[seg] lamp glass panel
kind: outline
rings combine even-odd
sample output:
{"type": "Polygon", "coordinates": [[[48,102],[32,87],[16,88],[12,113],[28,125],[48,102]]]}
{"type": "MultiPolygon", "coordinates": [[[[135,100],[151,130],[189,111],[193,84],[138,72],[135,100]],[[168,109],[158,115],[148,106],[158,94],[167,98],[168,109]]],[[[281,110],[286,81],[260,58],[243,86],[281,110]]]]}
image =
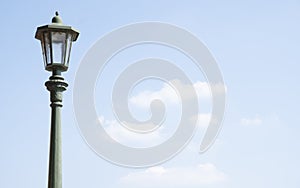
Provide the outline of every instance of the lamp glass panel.
{"type": "Polygon", "coordinates": [[[48,32],[47,32],[43,33],[42,47],[43,51],[43,55],[44,59],[45,67],[50,64],[51,64],[51,49],[50,36],[48,32]]]}
{"type": "Polygon", "coordinates": [[[66,40],[66,33],[60,32],[51,32],[52,46],[52,60],[53,64],[60,64],[64,65],[65,63],[65,58],[66,52],[65,54],[66,40]]]}
{"type": "Polygon", "coordinates": [[[72,36],[69,32],[67,35],[66,42],[66,49],[65,47],[66,52],[65,61],[67,67],[69,65],[69,61],[71,49],[72,43],[72,36]]]}

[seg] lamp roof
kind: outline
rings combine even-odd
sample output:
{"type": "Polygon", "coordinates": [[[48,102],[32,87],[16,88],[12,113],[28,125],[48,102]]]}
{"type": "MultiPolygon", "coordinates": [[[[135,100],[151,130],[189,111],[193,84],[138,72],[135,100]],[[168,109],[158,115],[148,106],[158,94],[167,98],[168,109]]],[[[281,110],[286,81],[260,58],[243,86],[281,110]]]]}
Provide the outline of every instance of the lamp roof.
{"type": "Polygon", "coordinates": [[[79,35],[79,31],[70,26],[64,25],[61,18],[58,13],[57,11],[52,19],[52,23],[50,24],[41,26],[37,28],[35,36],[36,39],[41,40],[43,39],[43,33],[46,32],[52,31],[56,32],[60,32],[71,33],[72,37],[72,41],[76,41],[79,35]]]}

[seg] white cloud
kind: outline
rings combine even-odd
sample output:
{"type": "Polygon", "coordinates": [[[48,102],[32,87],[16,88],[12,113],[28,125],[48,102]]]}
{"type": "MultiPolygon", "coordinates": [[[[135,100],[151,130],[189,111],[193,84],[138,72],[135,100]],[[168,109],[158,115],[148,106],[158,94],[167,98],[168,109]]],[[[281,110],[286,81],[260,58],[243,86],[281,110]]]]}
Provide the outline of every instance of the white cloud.
{"type": "Polygon", "coordinates": [[[192,117],[191,120],[191,121],[195,121],[196,118],[197,124],[197,125],[199,128],[203,128],[203,129],[208,127],[210,123],[216,124],[218,121],[216,117],[212,117],[212,114],[210,113],[200,113],[197,115],[192,117]]]}
{"type": "Polygon", "coordinates": [[[118,142],[128,146],[131,147],[149,147],[154,146],[161,143],[165,140],[165,137],[161,130],[159,129],[155,131],[145,134],[137,133],[130,130],[129,130],[121,125],[117,120],[106,120],[103,116],[99,116],[99,121],[104,128],[108,135],[118,142]]]}
{"type": "Polygon", "coordinates": [[[262,120],[260,117],[257,116],[253,118],[242,118],[240,121],[240,123],[244,126],[256,126],[261,125],[263,121],[262,120]]]}
{"type": "MultiPolygon", "coordinates": [[[[147,90],[139,93],[137,95],[133,96],[129,99],[129,102],[137,107],[148,108],[152,100],[157,99],[161,100],[168,104],[178,104],[180,101],[180,99],[176,92],[174,88],[173,88],[169,85],[165,83],[161,89],[157,91],[151,91],[147,90]]],[[[210,100],[211,98],[211,91],[208,82],[204,82],[198,81],[193,84],[193,86],[197,94],[198,98],[198,100],[210,100]]],[[[185,85],[183,84],[179,81],[173,80],[175,81],[171,81],[174,83],[184,91],[188,91],[192,88],[191,87],[190,85],[185,85]]],[[[223,89],[222,85],[218,84],[210,86],[212,90],[218,93],[222,93],[223,89]]],[[[193,97],[192,95],[184,94],[188,97],[193,97]]],[[[226,91],[226,86],[225,88],[225,93],[226,91]]]]}
{"type": "Polygon", "coordinates": [[[227,178],[225,174],[216,168],[213,164],[209,163],[201,164],[194,167],[180,167],[166,168],[161,166],[151,167],[146,170],[138,172],[131,173],[121,178],[120,181],[121,184],[126,187],[147,187],[151,188],[155,187],[159,188],[172,187],[198,187],[203,185],[207,185],[224,182],[227,178]]]}
{"type": "Polygon", "coordinates": [[[151,101],[155,100],[153,99],[158,99],[165,102],[166,103],[170,104],[174,104],[178,103],[180,99],[172,87],[167,84],[164,84],[162,88],[160,90],[156,91],[148,91],[148,90],[141,92],[137,95],[130,98],[129,101],[132,104],[138,107],[147,108],[150,106],[151,101]]]}
{"type": "Polygon", "coordinates": [[[199,81],[193,84],[193,85],[196,91],[198,96],[200,99],[203,98],[207,98],[211,97],[211,92],[209,86],[210,85],[206,82],[203,82],[199,81]]]}
{"type": "Polygon", "coordinates": [[[211,113],[201,113],[199,114],[195,117],[193,118],[198,118],[197,122],[197,126],[200,128],[207,128],[211,119],[211,113]]]}
{"type": "MultiPolygon", "coordinates": [[[[118,121],[114,120],[106,120],[102,117],[99,118],[99,121],[104,125],[105,129],[112,138],[119,142],[128,146],[135,147],[151,147],[162,143],[172,136],[172,134],[176,129],[178,122],[180,120],[168,117],[180,117],[177,112],[181,113],[181,111],[176,107],[169,105],[177,105],[181,103],[181,100],[191,102],[190,100],[194,97],[198,97],[198,101],[199,100],[211,101],[211,92],[209,84],[206,82],[202,82],[200,81],[196,82],[192,85],[183,84],[178,80],[173,80],[169,82],[171,82],[173,86],[177,88],[181,91],[182,99],[177,95],[175,88],[168,84],[164,83],[163,87],[156,91],[148,91],[150,90],[143,91],[129,98],[129,104],[133,106],[138,108],[132,108],[138,112],[137,120],[141,115],[141,111],[139,108],[149,108],[152,101],[156,99],[160,100],[165,103],[168,113],[164,120],[164,121],[160,128],[150,133],[144,134],[133,132],[123,127],[118,121]],[[195,89],[197,96],[194,95],[193,94],[192,89],[195,89]]],[[[195,115],[190,117],[194,121],[196,117],[198,127],[203,128],[207,128],[212,118],[210,113],[204,113],[194,112],[195,115]]],[[[218,93],[225,90],[219,84],[215,85],[210,87],[218,93]]]]}

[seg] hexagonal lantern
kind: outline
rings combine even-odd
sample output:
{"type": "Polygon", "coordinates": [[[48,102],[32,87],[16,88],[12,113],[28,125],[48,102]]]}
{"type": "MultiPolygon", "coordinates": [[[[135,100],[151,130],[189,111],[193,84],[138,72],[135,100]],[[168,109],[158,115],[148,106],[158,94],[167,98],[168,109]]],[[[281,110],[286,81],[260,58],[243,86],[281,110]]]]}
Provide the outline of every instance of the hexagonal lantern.
{"type": "Polygon", "coordinates": [[[78,31],[70,26],[63,25],[62,20],[56,11],[56,16],[52,18],[52,24],[42,26],[38,27],[36,33],[35,38],[41,41],[41,45],[43,54],[45,69],[49,71],[66,71],[68,68],[69,61],[72,43],[72,42],[77,40],[79,33],[78,31]]]}

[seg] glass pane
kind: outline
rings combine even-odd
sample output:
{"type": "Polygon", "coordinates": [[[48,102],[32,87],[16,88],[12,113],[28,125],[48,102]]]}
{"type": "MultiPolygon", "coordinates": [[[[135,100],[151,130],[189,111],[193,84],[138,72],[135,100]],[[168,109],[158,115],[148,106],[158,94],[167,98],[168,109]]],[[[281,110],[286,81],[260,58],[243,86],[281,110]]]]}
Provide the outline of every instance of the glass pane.
{"type": "Polygon", "coordinates": [[[46,68],[47,62],[47,60],[45,48],[45,41],[43,38],[41,41],[42,54],[43,56],[44,65],[46,68]]]}
{"type": "Polygon", "coordinates": [[[66,37],[66,33],[58,32],[51,32],[52,36],[52,50],[53,60],[52,58],[53,63],[58,64],[64,64],[65,47],[66,37]]]}
{"type": "Polygon", "coordinates": [[[72,40],[72,35],[69,33],[68,33],[66,41],[66,49],[65,47],[66,52],[65,61],[65,65],[68,66],[69,62],[70,53],[71,49],[72,42],[71,38],[72,40]]]}
{"type": "Polygon", "coordinates": [[[50,64],[51,64],[51,48],[50,37],[48,32],[45,32],[44,35],[44,37],[42,41],[42,46],[44,58],[45,67],[50,64]]]}

